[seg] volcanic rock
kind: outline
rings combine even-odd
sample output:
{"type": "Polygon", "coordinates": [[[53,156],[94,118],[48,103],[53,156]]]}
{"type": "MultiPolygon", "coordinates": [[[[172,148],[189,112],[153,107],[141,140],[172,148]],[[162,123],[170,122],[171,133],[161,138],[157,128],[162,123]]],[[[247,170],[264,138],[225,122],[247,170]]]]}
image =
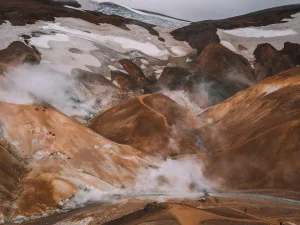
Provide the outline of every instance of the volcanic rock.
{"type": "Polygon", "coordinates": [[[30,47],[21,42],[17,41],[10,44],[6,49],[0,50],[0,69],[7,70],[7,69],[11,69],[20,65],[25,64],[29,64],[33,65],[35,64],[39,64],[41,59],[41,55],[37,50],[35,47],[30,47]]]}
{"type": "Polygon", "coordinates": [[[187,76],[191,75],[191,72],[185,68],[181,67],[165,67],[162,73],[157,82],[157,86],[163,89],[175,90],[181,88],[186,81],[187,80],[187,76]]]}
{"type": "MultiPolygon", "coordinates": [[[[289,55],[286,55],[276,50],[272,45],[268,44],[260,44],[262,45],[258,45],[254,53],[256,59],[255,64],[255,75],[257,80],[259,81],[265,78],[279,73],[286,70],[293,68],[295,65],[292,59],[289,55]]],[[[288,47],[289,49],[289,45],[285,46],[285,48],[286,53],[288,47]]]]}
{"type": "Polygon", "coordinates": [[[288,42],[287,41],[284,45],[284,47],[280,52],[286,55],[289,55],[293,61],[295,65],[300,65],[300,44],[288,42]]]}
{"type": "Polygon", "coordinates": [[[149,85],[150,81],[146,78],[141,68],[136,65],[135,63],[130,60],[126,59],[123,59],[119,61],[119,62],[122,66],[124,69],[130,76],[139,86],[142,89],[146,88],[147,85],[149,85]]]}

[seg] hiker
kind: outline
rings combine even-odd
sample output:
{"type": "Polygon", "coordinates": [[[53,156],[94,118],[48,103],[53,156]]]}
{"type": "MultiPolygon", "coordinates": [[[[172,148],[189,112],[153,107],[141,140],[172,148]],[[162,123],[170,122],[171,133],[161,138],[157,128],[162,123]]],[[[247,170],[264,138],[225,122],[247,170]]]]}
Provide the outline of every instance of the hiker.
{"type": "Polygon", "coordinates": [[[245,216],[247,213],[247,208],[245,208],[244,213],[245,211],[245,216]]]}

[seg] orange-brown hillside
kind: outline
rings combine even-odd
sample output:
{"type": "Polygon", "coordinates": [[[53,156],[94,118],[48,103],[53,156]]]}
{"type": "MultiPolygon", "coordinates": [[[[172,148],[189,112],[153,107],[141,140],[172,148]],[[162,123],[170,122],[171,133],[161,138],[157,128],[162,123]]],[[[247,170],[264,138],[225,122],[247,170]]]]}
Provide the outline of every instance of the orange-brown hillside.
{"type": "Polygon", "coordinates": [[[11,203],[11,202],[17,198],[19,190],[21,186],[20,178],[21,178],[23,170],[24,169],[17,159],[14,158],[5,148],[5,146],[0,145],[0,185],[0,221],[4,219],[4,217],[8,216],[10,211],[11,203]]]}
{"type": "Polygon", "coordinates": [[[198,124],[198,120],[196,116],[167,97],[161,94],[154,94],[152,95],[145,95],[131,100],[125,103],[115,107],[103,113],[96,118],[90,127],[93,130],[105,137],[119,143],[126,144],[150,154],[157,155],[162,155],[166,156],[171,155],[197,153],[202,152],[197,144],[197,137],[192,133],[198,124]]]}
{"type": "Polygon", "coordinates": [[[300,189],[299,182],[300,176],[299,171],[300,143],[299,139],[300,135],[300,67],[295,68],[264,80],[255,86],[244,91],[240,92],[230,99],[216,106],[211,108],[199,115],[200,118],[208,124],[199,130],[205,146],[214,154],[206,160],[206,175],[212,179],[219,178],[223,180],[223,185],[232,188],[259,188],[300,189]]]}
{"type": "Polygon", "coordinates": [[[133,186],[136,175],[139,169],[152,165],[152,161],[147,155],[128,146],[119,145],[102,137],[81,124],[71,119],[58,111],[39,106],[29,105],[19,105],[0,102],[0,110],[1,126],[0,133],[1,137],[0,142],[1,149],[0,182],[0,212],[10,211],[12,216],[30,216],[34,214],[41,214],[56,209],[60,202],[73,197],[76,192],[85,189],[93,188],[103,191],[108,191],[133,186]]]}

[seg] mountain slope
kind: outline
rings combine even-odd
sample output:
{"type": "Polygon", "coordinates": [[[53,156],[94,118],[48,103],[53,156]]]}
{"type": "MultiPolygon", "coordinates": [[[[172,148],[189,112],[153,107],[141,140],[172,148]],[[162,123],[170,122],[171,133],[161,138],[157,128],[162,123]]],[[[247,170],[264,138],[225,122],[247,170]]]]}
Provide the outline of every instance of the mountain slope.
{"type": "Polygon", "coordinates": [[[259,11],[239,16],[221,20],[211,20],[196,22],[190,25],[176,30],[172,32],[176,39],[189,42],[190,45],[198,50],[198,55],[205,48],[207,44],[212,43],[220,43],[220,38],[217,33],[218,29],[229,30],[240,28],[251,27],[260,27],[269,25],[273,24],[277,24],[286,23],[286,20],[284,22],[283,20],[292,18],[292,15],[300,12],[300,7],[299,3],[294,5],[291,5],[273,8],[259,11]]]}
{"type": "Polygon", "coordinates": [[[18,194],[21,188],[21,182],[20,182],[24,168],[23,167],[10,153],[6,151],[5,146],[4,148],[1,144],[0,149],[1,147],[0,156],[0,188],[0,222],[1,224],[4,220],[4,219],[8,217],[11,211],[11,205],[14,200],[18,197],[18,194]]]}
{"type": "Polygon", "coordinates": [[[239,93],[234,96],[230,99],[211,108],[210,108],[198,116],[208,124],[201,128],[200,132],[205,147],[214,154],[206,161],[207,168],[206,175],[210,177],[217,177],[223,180],[223,185],[232,188],[270,188],[299,190],[299,185],[297,181],[299,178],[299,164],[297,161],[299,154],[300,116],[299,118],[300,69],[297,67],[262,81],[253,87],[239,93]]]}
{"type": "Polygon", "coordinates": [[[149,13],[136,10],[111,2],[102,2],[95,6],[95,10],[99,12],[101,12],[108,15],[116,15],[144,22],[145,23],[152,24],[160,27],[164,27],[170,29],[177,29],[184,26],[188,25],[190,23],[172,18],[159,15],[149,14],[149,13]]]}
{"type": "Polygon", "coordinates": [[[7,194],[9,200],[15,202],[10,209],[12,218],[23,216],[30,217],[35,214],[53,213],[60,204],[62,208],[68,202],[77,207],[89,200],[88,194],[113,191],[134,185],[134,180],[137,172],[140,168],[152,165],[151,160],[144,154],[128,146],[119,145],[103,138],[84,126],[57,111],[38,106],[18,105],[0,102],[1,132],[1,145],[19,161],[17,162],[9,157],[2,147],[1,152],[6,163],[1,165],[1,173],[5,171],[5,175],[0,181],[5,188],[1,190],[1,196],[12,184],[17,186],[21,179],[21,188],[17,189],[19,196],[11,197],[7,194]],[[27,170],[21,178],[19,177],[22,170],[27,170]],[[88,196],[85,198],[79,197],[83,194],[88,196]]]}
{"type": "Polygon", "coordinates": [[[107,138],[119,143],[130,145],[151,155],[166,156],[171,156],[195,153],[201,153],[201,150],[204,151],[198,142],[198,137],[193,133],[193,129],[197,126],[197,118],[190,112],[162,94],[155,94],[153,95],[145,95],[131,100],[125,103],[115,107],[99,115],[93,122],[90,127],[93,130],[107,138]]]}
{"type": "Polygon", "coordinates": [[[300,6],[296,5],[270,9],[229,19],[191,23],[132,9],[121,5],[84,0],[2,0],[0,6],[0,223],[8,222],[17,223],[38,217],[53,215],[45,219],[29,222],[29,224],[118,224],[123,222],[161,224],[185,224],[191,221],[195,224],[252,223],[281,223],[298,223],[299,190],[300,82],[300,41],[300,6]],[[250,193],[265,193],[275,197],[245,195],[247,201],[238,199],[240,189],[250,193]],[[233,191],[232,196],[225,199],[218,189],[233,191]],[[206,196],[212,190],[223,197],[206,196]],[[87,208],[59,214],[83,206],[87,208]],[[250,206],[248,215],[240,211],[250,206]],[[294,204],[294,209],[283,204],[294,204]],[[152,202],[164,200],[165,204],[152,202]],[[261,208],[268,203],[270,208],[261,208]]]}

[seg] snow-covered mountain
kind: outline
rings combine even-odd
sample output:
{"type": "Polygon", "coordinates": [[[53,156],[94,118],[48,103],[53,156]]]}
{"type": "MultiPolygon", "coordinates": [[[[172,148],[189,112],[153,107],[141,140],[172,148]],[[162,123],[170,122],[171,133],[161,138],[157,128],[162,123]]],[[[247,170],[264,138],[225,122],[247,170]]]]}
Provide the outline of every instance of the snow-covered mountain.
{"type": "Polygon", "coordinates": [[[98,2],[90,0],[86,1],[87,0],[78,0],[78,1],[82,6],[83,8],[87,8],[90,10],[101,12],[108,15],[116,15],[121,16],[125,18],[137,20],[146,23],[154,25],[171,29],[176,29],[182,27],[183,27],[189,24],[189,22],[161,15],[148,13],[133,9],[129,7],[125,6],[113,2],[107,1],[109,2],[98,2]]]}

